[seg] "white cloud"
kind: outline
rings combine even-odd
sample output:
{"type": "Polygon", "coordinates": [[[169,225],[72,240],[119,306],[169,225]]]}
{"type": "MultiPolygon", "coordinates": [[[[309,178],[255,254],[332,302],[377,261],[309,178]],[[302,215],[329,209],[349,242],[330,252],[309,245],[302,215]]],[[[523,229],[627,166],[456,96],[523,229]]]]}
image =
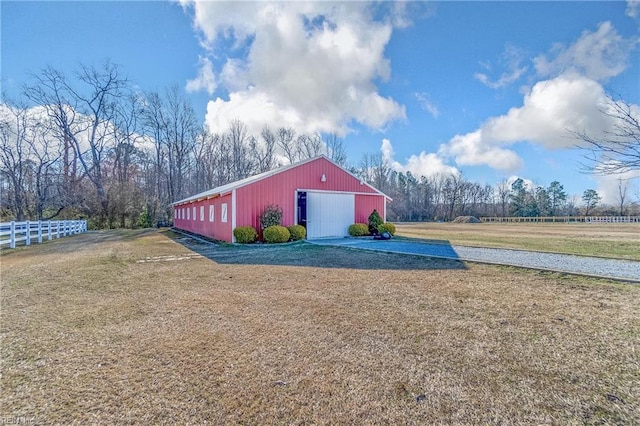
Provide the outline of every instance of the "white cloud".
{"type": "Polygon", "coordinates": [[[415,98],[419,101],[421,107],[436,119],[439,115],[439,111],[437,107],[430,99],[429,95],[424,92],[419,92],[414,94],[415,98]]]}
{"type": "Polygon", "coordinates": [[[457,164],[474,166],[481,165],[486,165],[499,170],[514,171],[518,169],[522,166],[522,159],[515,152],[487,142],[483,138],[483,134],[482,129],[463,135],[456,135],[446,144],[441,145],[438,153],[445,157],[453,157],[457,164]]]}
{"type": "Polygon", "coordinates": [[[213,50],[221,37],[236,44],[238,57],[228,59],[222,71],[222,82],[230,93],[228,99],[210,100],[206,121],[212,126],[238,118],[247,123],[257,121],[277,126],[291,126],[303,132],[333,132],[343,135],[349,131],[349,124],[355,121],[374,129],[384,129],[391,121],[405,118],[405,108],[392,99],[380,96],[374,81],[388,79],[390,75],[390,63],[383,55],[393,29],[392,22],[375,20],[367,3],[355,2],[334,3],[282,2],[278,3],[183,1],[183,5],[194,12],[194,24],[201,32],[204,44],[213,50]],[[266,112],[256,108],[265,105],[266,112]],[[268,123],[268,119],[280,120],[268,123]]]}
{"type": "Polygon", "coordinates": [[[485,165],[501,170],[515,171],[522,166],[522,159],[512,150],[507,147],[519,142],[527,142],[543,146],[548,149],[562,149],[573,148],[581,142],[571,136],[571,132],[584,132],[595,137],[602,137],[608,132],[612,132],[618,123],[615,117],[603,113],[609,103],[607,96],[602,86],[594,80],[576,75],[563,75],[556,78],[536,83],[525,96],[522,106],[510,109],[506,114],[488,119],[475,131],[462,135],[457,135],[439,148],[440,155],[454,158],[458,165],[485,165]]]}
{"type": "Polygon", "coordinates": [[[579,39],[569,47],[559,43],[555,44],[549,54],[539,56],[534,59],[534,63],[537,73],[543,77],[550,77],[569,72],[575,72],[598,81],[604,81],[619,74],[626,69],[629,57],[638,40],[626,39],[619,34],[610,22],[606,21],[600,24],[596,32],[584,31],[579,39]]]}
{"type": "Polygon", "coordinates": [[[549,149],[569,148],[574,146],[577,142],[569,136],[569,131],[583,131],[593,134],[598,134],[611,126],[610,119],[599,110],[606,104],[607,98],[601,85],[591,79],[579,76],[564,75],[554,79],[539,82],[525,95],[522,106],[510,109],[507,114],[487,120],[481,128],[482,141],[495,144],[511,144],[522,141],[527,141],[539,144],[549,149]]]}
{"type": "MultiPolygon", "coordinates": [[[[454,158],[458,165],[486,165],[496,169],[514,171],[522,166],[523,161],[510,146],[519,142],[528,142],[549,149],[565,149],[574,147],[580,142],[571,136],[571,132],[583,132],[599,139],[615,130],[618,121],[610,115],[605,114],[609,100],[600,82],[619,74],[626,68],[629,56],[637,41],[622,38],[609,22],[603,22],[595,32],[586,31],[571,45],[556,44],[548,55],[540,55],[533,60],[538,75],[550,78],[534,84],[524,96],[522,106],[512,108],[504,115],[488,118],[478,129],[463,135],[457,135],[441,146],[438,152],[441,156],[454,158]]],[[[493,83],[486,75],[475,75],[479,80],[492,87],[499,87],[512,79],[506,74],[493,83]]],[[[518,52],[514,50],[510,53],[505,53],[506,63],[510,56],[513,71],[519,70],[518,52]]],[[[514,77],[519,76],[515,71],[514,77]]]]}
{"type": "Polygon", "coordinates": [[[606,204],[614,206],[619,206],[620,202],[620,193],[626,194],[625,201],[625,205],[628,205],[632,202],[636,202],[640,201],[640,171],[636,170],[620,174],[600,175],[593,176],[597,184],[597,192],[602,198],[602,204],[606,204]],[[626,188],[626,193],[624,192],[626,188]]]}
{"type": "Polygon", "coordinates": [[[199,67],[197,78],[187,81],[185,90],[190,93],[205,90],[209,95],[213,95],[217,86],[213,65],[209,59],[205,57],[199,57],[199,67]]]}
{"type": "Polygon", "coordinates": [[[640,0],[627,0],[627,2],[626,15],[630,17],[631,18],[636,19],[640,17],[640,0]]]}
{"type": "MultiPolygon", "coordinates": [[[[522,51],[514,46],[508,44],[501,56],[500,63],[507,68],[506,72],[502,73],[498,79],[492,80],[488,74],[482,73],[478,73],[474,74],[474,78],[478,80],[485,85],[493,89],[496,89],[504,87],[516,81],[527,71],[528,67],[523,65],[524,55],[522,51]]],[[[490,71],[491,67],[489,63],[480,63],[484,68],[490,71]]]]}
{"type": "Polygon", "coordinates": [[[409,171],[413,176],[418,177],[424,176],[427,177],[444,174],[449,174],[458,175],[460,172],[454,167],[445,164],[442,158],[434,153],[427,153],[423,151],[418,155],[412,155],[407,159],[404,165],[394,159],[395,155],[391,142],[387,139],[383,139],[380,150],[381,150],[383,159],[394,171],[403,172],[409,171]]]}

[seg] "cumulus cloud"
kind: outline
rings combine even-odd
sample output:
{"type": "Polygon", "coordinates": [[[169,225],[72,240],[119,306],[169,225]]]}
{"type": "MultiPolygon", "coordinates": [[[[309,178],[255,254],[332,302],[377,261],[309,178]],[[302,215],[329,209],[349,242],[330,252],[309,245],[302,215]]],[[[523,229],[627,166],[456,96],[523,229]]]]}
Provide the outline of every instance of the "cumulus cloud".
{"type": "Polygon", "coordinates": [[[522,159],[513,151],[487,142],[483,137],[482,129],[463,135],[456,135],[450,141],[439,148],[438,153],[446,158],[453,157],[458,165],[468,165],[473,166],[486,165],[499,170],[514,171],[519,169],[523,163],[522,159]]]}
{"type": "Polygon", "coordinates": [[[537,82],[525,96],[522,106],[510,109],[506,114],[488,119],[475,131],[462,135],[457,135],[439,149],[441,155],[455,158],[456,163],[462,165],[487,165],[495,169],[513,171],[521,168],[522,160],[513,150],[506,148],[518,142],[528,142],[540,145],[548,149],[565,149],[574,147],[580,142],[571,136],[571,132],[583,132],[599,138],[612,131],[618,123],[616,118],[603,113],[609,100],[602,86],[594,80],[576,75],[563,75],[554,79],[537,82]]]}
{"type": "Polygon", "coordinates": [[[206,91],[209,95],[213,95],[217,86],[213,65],[209,59],[205,57],[200,57],[199,62],[199,69],[197,77],[191,80],[188,80],[185,88],[188,93],[197,92],[202,90],[206,91]]]}
{"type": "Polygon", "coordinates": [[[573,148],[581,142],[571,136],[571,132],[581,132],[599,138],[613,131],[619,123],[616,118],[605,113],[609,101],[601,82],[620,73],[626,68],[631,49],[637,42],[622,38],[609,22],[603,22],[595,32],[586,31],[570,46],[556,44],[548,55],[539,55],[534,61],[537,73],[548,78],[533,85],[525,94],[521,106],[512,108],[505,114],[487,119],[479,128],[469,133],[455,136],[440,147],[438,153],[445,158],[451,157],[460,165],[485,165],[500,170],[517,171],[524,162],[511,147],[515,143],[526,142],[536,144],[548,149],[562,149],[573,148]]]}
{"type": "Polygon", "coordinates": [[[619,74],[626,69],[630,53],[639,40],[626,39],[619,34],[610,22],[606,21],[600,24],[595,32],[584,31],[578,40],[569,46],[559,43],[555,44],[549,53],[540,55],[534,59],[535,68],[538,74],[543,77],[555,76],[563,73],[574,72],[598,81],[604,81],[619,74]]]}
{"type": "Polygon", "coordinates": [[[391,121],[405,118],[405,108],[394,100],[379,94],[375,82],[387,80],[390,75],[390,64],[383,54],[393,32],[393,20],[376,20],[367,3],[358,2],[331,3],[327,2],[280,2],[276,3],[188,1],[183,0],[183,6],[193,11],[195,27],[199,30],[205,46],[214,51],[218,41],[231,42],[235,47],[236,57],[229,58],[223,67],[222,81],[229,92],[228,98],[219,97],[209,103],[206,121],[213,128],[238,117],[253,130],[248,122],[261,121],[261,125],[290,126],[304,132],[331,132],[343,135],[349,131],[349,124],[355,121],[374,129],[384,129],[391,121]],[[270,122],[266,119],[280,120],[270,122]],[[256,108],[265,107],[265,111],[256,108]]]}
{"type": "Polygon", "coordinates": [[[380,149],[384,161],[394,170],[400,172],[404,172],[408,171],[417,177],[423,176],[427,177],[444,174],[458,175],[460,173],[457,168],[447,165],[440,156],[434,153],[427,153],[423,151],[418,155],[413,155],[406,159],[405,163],[403,164],[395,160],[395,153],[391,141],[387,139],[383,139],[380,149]]]}

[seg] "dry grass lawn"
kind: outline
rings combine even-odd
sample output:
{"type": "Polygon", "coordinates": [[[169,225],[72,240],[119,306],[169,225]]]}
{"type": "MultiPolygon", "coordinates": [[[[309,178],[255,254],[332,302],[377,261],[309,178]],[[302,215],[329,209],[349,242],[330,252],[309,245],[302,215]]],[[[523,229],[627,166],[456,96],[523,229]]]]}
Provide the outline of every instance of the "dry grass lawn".
{"type": "Polygon", "coordinates": [[[425,222],[397,224],[397,232],[400,236],[424,239],[434,242],[443,242],[460,245],[519,249],[635,260],[640,260],[640,224],[620,223],[613,224],[557,223],[495,223],[465,224],[425,222]]]}
{"type": "Polygon", "coordinates": [[[599,280],[510,268],[316,246],[303,243],[274,247],[213,247],[191,243],[170,233],[152,230],[92,232],[1,254],[1,365],[0,416],[5,422],[20,419],[31,424],[400,424],[640,424],[640,287],[599,280]]]}

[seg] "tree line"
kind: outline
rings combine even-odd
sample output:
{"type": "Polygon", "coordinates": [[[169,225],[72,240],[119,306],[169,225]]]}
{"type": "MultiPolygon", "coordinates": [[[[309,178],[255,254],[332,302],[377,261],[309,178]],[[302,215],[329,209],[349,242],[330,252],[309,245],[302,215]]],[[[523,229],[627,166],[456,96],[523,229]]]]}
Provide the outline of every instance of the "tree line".
{"type": "MultiPolygon", "coordinates": [[[[199,123],[193,107],[176,86],[162,91],[141,92],[110,62],[100,67],[81,66],[72,79],[54,68],[46,68],[36,75],[17,101],[3,103],[0,119],[0,220],[36,220],[86,218],[92,228],[150,226],[171,221],[171,203],[193,194],[287,164],[323,154],[395,199],[388,209],[389,220],[450,220],[459,215],[490,216],[576,214],[578,210],[575,200],[569,199],[558,181],[546,188],[528,188],[521,182],[481,185],[466,180],[460,175],[443,175],[420,177],[392,170],[379,154],[365,154],[357,165],[348,165],[343,141],[335,135],[297,133],[294,129],[265,127],[255,136],[239,118],[224,129],[211,130],[199,123]]],[[[584,201],[588,211],[596,208],[600,197],[595,193],[584,201]]]]}

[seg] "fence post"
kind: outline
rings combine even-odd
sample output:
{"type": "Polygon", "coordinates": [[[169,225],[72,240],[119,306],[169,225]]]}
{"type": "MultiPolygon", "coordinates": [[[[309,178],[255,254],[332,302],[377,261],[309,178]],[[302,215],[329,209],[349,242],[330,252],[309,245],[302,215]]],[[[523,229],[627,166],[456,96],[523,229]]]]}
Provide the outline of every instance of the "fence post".
{"type": "Polygon", "coordinates": [[[12,221],[10,223],[10,248],[12,248],[12,249],[16,247],[15,234],[15,223],[16,222],[12,221]]]}
{"type": "Polygon", "coordinates": [[[51,230],[51,222],[50,220],[46,223],[48,224],[47,227],[48,240],[50,240],[52,239],[51,230]]]}
{"type": "Polygon", "coordinates": [[[38,243],[42,243],[42,222],[40,221],[38,221],[38,243]]]}
{"type": "Polygon", "coordinates": [[[25,235],[26,239],[25,242],[27,246],[29,246],[31,242],[31,232],[30,225],[31,227],[30,221],[26,221],[25,230],[25,235]]]}

